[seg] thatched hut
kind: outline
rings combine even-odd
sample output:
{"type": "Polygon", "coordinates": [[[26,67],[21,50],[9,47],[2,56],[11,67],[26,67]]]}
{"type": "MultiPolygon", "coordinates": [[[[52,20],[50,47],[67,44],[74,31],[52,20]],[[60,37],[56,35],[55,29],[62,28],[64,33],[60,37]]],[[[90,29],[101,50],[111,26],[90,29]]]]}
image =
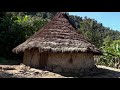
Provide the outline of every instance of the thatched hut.
{"type": "Polygon", "coordinates": [[[82,34],[77,32],[77,28],[75,26],[71,21],[66,13],[62,12],[58,12],[53,18],[51,21],[50,21],[42,28],[32,36],[23,43],[13,49],[13,52],[17,53],[22,52],[24,52],[23,63],[32,67],[34,67],[38,68],[42,66],[46,66],[45,67],[55,71],[55,70],[59,71],[64,70],[64,71],[71,70],[75,71],[73,70],[89,69],[94,67],[95,65],[93,56],[101,54],[101,51],[96,48],[95,46],[85,39],[85,38],[82,34]]]}

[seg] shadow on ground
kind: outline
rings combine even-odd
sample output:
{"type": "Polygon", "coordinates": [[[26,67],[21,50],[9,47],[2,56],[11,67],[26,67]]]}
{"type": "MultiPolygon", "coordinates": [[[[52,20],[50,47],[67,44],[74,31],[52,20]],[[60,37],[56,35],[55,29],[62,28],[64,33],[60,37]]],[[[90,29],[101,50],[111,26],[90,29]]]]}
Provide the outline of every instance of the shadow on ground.
{"type": "Polygon", "coordinates": [[[102,68],[98,68],[94,71],[92,71],[88,73],[81,73],[77,74],[71,73],[56,73],[61,75],[67,77],[81,78],[120,78],[120,72],[112,70],[102,68]]]}
{"type": "Polygon", "coordinates": [[[10,73],[4,71],[0,71],[0,78],[17,78],[19,77],[15,77],[14,74],[10,74],[10,73]]]}

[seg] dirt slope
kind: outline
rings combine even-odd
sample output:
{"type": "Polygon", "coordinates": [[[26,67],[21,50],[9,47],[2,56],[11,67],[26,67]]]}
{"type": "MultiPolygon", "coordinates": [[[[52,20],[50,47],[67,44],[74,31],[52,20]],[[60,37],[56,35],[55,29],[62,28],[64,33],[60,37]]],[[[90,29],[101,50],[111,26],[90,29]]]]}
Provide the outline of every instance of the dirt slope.
{"type": "Polygon", "coordinates": [[[117,69],[104,66],[98,65],[97,68],[98,66],[98,70],[95,72],[89,75],[76,76],[76,75],[59,74],[51,72],[44,70],[36,69],[28,67],[22,64],[23,65],[0,65],[0,78],[120,78],[120,69],[117,69]]]}

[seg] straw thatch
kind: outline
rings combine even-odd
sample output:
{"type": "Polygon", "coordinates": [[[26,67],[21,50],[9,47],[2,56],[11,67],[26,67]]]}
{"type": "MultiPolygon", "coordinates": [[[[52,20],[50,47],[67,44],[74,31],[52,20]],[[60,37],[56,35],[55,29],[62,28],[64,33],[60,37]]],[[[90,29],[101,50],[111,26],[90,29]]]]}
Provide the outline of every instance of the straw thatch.
{"type": "Polygon", "coordinates": [[[86,40],[84,36],[80,33],[77,32],[77,28],[74,25],[70,20],[66,13],[60,12],[56,14],[50,22],[49,22],[42,28],[31,37],[28,39],[26,41],[15,48],[14,47],[13,52],[17,53],[22,52],[23,52],[27,49],[29,50],[33,48],[38,48],[39,50],[39,52],[45,52],[43,51],[54,52],[87,52],[95,54],[101,54],[101,52],[92,44],[86,40]]]}

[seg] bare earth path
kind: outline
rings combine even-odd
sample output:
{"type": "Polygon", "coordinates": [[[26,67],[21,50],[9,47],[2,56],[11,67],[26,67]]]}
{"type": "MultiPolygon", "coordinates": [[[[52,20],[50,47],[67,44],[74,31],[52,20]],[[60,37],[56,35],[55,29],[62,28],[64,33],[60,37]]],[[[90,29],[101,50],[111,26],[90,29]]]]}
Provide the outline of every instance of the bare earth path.
{"type": "MultiPolygon", "coordinates": [[[[72,76],[63,75],[47,71],[38,69],[31,68],[24,65],[0,65],[0,78],[74,78],[76,77],[72,75],[72,76]]],[[[75,78],[120,78],[120,69],[117,69],[109,67],[99,65],[97,66],[98,68],[97,72],[93,73],[95,74],[80,76],[75,78]]]]}

